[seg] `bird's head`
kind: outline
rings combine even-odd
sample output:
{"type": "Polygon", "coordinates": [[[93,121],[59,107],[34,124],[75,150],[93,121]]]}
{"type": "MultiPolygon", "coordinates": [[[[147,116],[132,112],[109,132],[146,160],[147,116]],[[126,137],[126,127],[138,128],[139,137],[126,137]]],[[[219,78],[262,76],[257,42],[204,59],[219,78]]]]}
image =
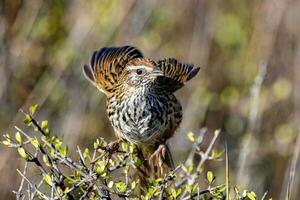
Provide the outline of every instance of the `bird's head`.
{"type": "Polygon", "coordinates": [[[155,62],[147,59],[135,59],[133,60],[127,64],[122,74],[122,78],[124,82],[125,81],[128,86],[132,88],[149,87],[154,83],[156,78],[160,76],[163,76],[163,73],[161,69],[157,66],[155,62]]]}

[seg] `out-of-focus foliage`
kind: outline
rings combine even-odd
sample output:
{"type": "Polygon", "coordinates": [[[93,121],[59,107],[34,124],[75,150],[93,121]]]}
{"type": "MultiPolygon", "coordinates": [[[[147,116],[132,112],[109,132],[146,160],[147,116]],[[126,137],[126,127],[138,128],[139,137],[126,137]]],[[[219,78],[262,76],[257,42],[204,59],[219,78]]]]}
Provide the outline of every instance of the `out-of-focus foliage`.
{"type": "MultiPolygon", "coordinates": [[[[88,146],[100,136],[111,142],[115,137],[105,114],[105,97],[83,78],[81,68],[83,64],[87,63],[93,51],[102,47],[127,44],[136,46],[144,52],[145,56],[155,59],[166,57],[172,57],[201,66],[201,74],[176,94],[182,103],[184,111],[184,119],[180,128],[170,142],[172,151],[176,156],[176,163],[182,162],[191,144],[184,139],[189,131],[196,132],[203,126],[211,130],[222,129],[223,133],[218,144],[223,147],[225,139],[228,145],[230,174],[232,184],[254,191],[260,196],[268,189],[268,195],[276,199],[283,199],[286,194],[291,164],[296,162],[296,172],[300,171],[297,153],[300,145],[297,145],[300,120],[300,59],[300,2],[296,0],[283,1],[279,0],[246,1],[234,0],[222,1],[188,0],[184,1],[178,0],[149,1],[137,0],[120,1],[116,0],[92,0],[88,1],[48,0],[2,0],[0,6],[0,133],[9,133],[15,124],[19,124],[23,120],[18,112],[19,108],[25,108],[37,102],[42,108],[41,118],[47,118],[54,131],[68,143],[70,155],[75,154],[77,145],[88,146]],[[266,66],[266,71],[261,84],[256,84],[256,78],[260,71],[260,66],[266,66]],[[255,94],[255,85],[260,85],[255,94]]],[[[2,198],[9,199],[12,191],[20,180],[15,170],[19,165],[19,159],[15,159],[17,155],[0,145],[0,193],[2,198]]],[[[219,163],[209,163],[209,169],[214,171],[219,180],[223,180],[224,165],[219,163]]],[[[294,199],[299,195],[300,181],[298,173],[293,178],[291,193],[294,199]]]]}

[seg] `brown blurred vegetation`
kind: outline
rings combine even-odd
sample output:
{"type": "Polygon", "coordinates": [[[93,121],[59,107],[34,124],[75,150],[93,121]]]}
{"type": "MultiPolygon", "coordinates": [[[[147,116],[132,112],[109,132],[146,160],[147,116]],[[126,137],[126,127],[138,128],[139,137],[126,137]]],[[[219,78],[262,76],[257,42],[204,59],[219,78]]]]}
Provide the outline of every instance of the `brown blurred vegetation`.
{"type": "MultiPolygon", "coordinates": [[[[300,125],[300,0],[254,0],[250,1],[232,0],[225,1],[217,0],[208,1],[202,0],[167,0],[163,1],[155,0],[148,1],[134,0],[123,1],[111,0],[72,1],[64,0],[32,0],[28,1],[16,0],[2,0],[0,6],[0,133],[13,132],[13,125],[21,125],[21,115],[18,110],[36,103],[41,104],[40,118],[47,118],[53,131],[63,137],[74,153],[77,146],[91,146],[93,141],[100,136],[110,140],[115,139],[105,113],[105,97],[83,78],[81,66],[88,61],[93,51],[105,46],[133,45],[141,49],[147,57],[157,60],[166,57],[172,57],[201,66],[201,74],[176,94],[184,106],[184,119],[180,129],[171,141],[171,147],[178,163],[189,148],[185,133],[189,131],[197,132],[200,128],[205,126],[212,130],[220,127],[223,131],[219,144],[221,150],[224,146],[224,140],[228,142],[231,184],[254,191],[261,196],[267,189],[272,199],[283,199],[286,191],[288,175],[293,154],[300,148],[296,143],[300,125]],[[249,118],[251,107],[251,88],[259,71],[259,67],[267,65],[267,71],[260,89],[260,95],[253,100],[257,114],[253,125],[249,127],[249,118]]],[[[12,152],[0,145],[0,193],[1,199],[13,198],[11,191],[18,186],[19,180],[16,171],[22,161],[12,152]]],[[[299,174],[296,174],[292,190],[292,196],[295,200],[300,194],[299,174]]],[[[220,180],[224,179],[224,165],[208,166],[215,171],[220,180]]],[[[299,162],[296,171],[300,169],[299,162]]]]}

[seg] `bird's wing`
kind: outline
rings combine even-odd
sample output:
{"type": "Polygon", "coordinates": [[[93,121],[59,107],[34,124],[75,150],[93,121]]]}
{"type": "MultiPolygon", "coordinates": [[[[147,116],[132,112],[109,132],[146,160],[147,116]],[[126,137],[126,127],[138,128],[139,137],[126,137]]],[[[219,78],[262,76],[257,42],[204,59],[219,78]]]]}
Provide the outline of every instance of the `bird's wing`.
{"type": "Polygon", "coordinates": [[[107,95],[113,87],[122,71],[128,62],[136,58],[143,58],[141,51],[134,47],[128,46],[124,46],[122,47],[117,47],[103,48],[98,51],[95,51],[92,56],[89,65],[84,65],[83,71],[87,79],[93,83],[99,89],[107,95]]]}
{"type": "Polygon", "coordinates": [[[199,71],[201,67],[196,67],[192,64],[186,64],[178,62],[176,59],[172,58],[162,60],[158,61],[158,65],[165,75],[157,78],[157,80],[161,86],[165,87],[166,91],[174,92],[180,88],[188,81],[194,77],[199,71]]]}

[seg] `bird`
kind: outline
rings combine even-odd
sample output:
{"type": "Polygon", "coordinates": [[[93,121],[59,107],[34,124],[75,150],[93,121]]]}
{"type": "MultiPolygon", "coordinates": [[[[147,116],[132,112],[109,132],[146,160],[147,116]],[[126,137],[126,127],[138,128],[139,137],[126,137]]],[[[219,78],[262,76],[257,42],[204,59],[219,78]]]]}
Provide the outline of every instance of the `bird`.
{"type": "Polygon", "coordinates": [[[88,65],[83,65],[83,72],[86,78],[103,93],[107,96],[106,105],[107,114],[116,135],[119,140],[124,140],[134,144],[141,149],[145,158],[158,177],[163,175],[167,171],[175,167],[173,161],[169,148],[166,144],[167,140],[172,137],[182,121],[182,106],[174,94],[177,90],[181,88],[199,72],[200,67],[196,67],[192,64],[188,64],[182,63],[173,58],[168,58],[156,61],[144,57],[142,52],[134,46],[122,46],[118,47],[105,47],[93,52],[92,56],[88,65]]]}

